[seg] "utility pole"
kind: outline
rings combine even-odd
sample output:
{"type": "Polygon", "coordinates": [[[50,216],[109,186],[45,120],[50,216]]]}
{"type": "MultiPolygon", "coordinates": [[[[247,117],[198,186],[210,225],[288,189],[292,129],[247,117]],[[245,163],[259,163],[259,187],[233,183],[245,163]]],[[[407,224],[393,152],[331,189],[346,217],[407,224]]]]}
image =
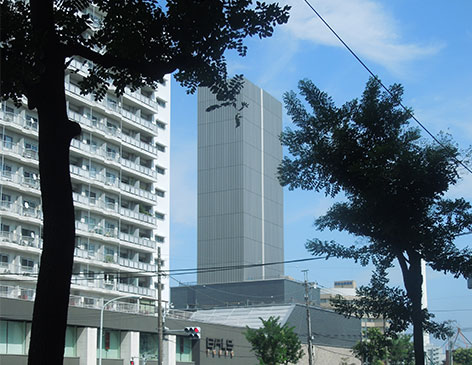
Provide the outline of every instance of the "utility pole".
{"type": "Polygon", "coordinates": [[[309,304],[309,298],[308,277],[308,270],[301,270],[304,274],[305,282],[305,301],[306,305],[307,325],[307,329],[308,349],[309,365],[313,365],[312,341],[311,328],[311,322],[309,304]]]}
{"type": "Polygon", "coordinates": [[[158,262],[157,266],[158,284],[158,365],[163,365],[163,332],[164,328],[163,324],[162,301],[161,268],[161,249],[162,248],[158,247],[158,262]]]}

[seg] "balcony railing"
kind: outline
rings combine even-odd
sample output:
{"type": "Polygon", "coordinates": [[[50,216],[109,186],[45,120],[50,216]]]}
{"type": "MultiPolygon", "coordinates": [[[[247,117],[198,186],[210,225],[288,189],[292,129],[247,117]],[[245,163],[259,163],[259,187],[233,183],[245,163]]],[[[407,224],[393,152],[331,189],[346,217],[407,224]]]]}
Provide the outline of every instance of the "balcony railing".
{"type": "Polygon", "coordinates": [[[29,217],[33,218],[42,219],[42,212],[40,206],[36,207],[27,207],[21,204],[15,202],[5,201],[0,201],[0,211],[2,211],[21,215],[25,217],[29,217]]]}
{"type": "Polygon", "coordinates": [[[150,238],[145,238],[132,235],[126,233],[120,232],[119,235],[119,239],[122,241],[128,242],[142,246],[148,247],[154,250],[155,250],[157,246],[156,242],[149,239],[150,238]]]}
{"type": "Polygon", "coordinates": [[[27,148],[22,145],[18,143],[14,143],[7,141],[0,141],[0,143],[1,149],[5,151],[9,151],[15,154],[28,159],[32,159],[36,161],[38,160],[38,153],[37,149],[27,148]]]}
{"type": "Polygon", "coordinates": [[[34,189],[39,189],[40,185],[39,178],[25,177],[25,176],[18,173],[13,173],[9,171],[3,171],[0,175],[1,176],[1,180],[5,181],[9,181],[16,184],[28,187],[34,189]]]}
{"type": "Polygon", "coordinates": [[[19,114],[8,112],[0,111],[0,118],[4,121],[18,126],[22,128],[27,130],[31,130],[37,132],[38,130],[38,122],[29,118],[25,118],[25,117],[19,114]]]}
{"type": "Polygon", "coordinates": [[[132,186],[121,182],[119,186],[121,190],[146,199],[155,202],[157,201],[157,196],[154,194],[148,191],[138,188],[132,186]]]}
{"type": "Polygon", "coordinates": [[[21,235],[14,232],[6,231],[0,231],[0,241],[3,242],[21,245],[22,246],[31,247],[41,249],[42,247],[42,239],[37,234],[33,237],[26,235],[21,235]]]}

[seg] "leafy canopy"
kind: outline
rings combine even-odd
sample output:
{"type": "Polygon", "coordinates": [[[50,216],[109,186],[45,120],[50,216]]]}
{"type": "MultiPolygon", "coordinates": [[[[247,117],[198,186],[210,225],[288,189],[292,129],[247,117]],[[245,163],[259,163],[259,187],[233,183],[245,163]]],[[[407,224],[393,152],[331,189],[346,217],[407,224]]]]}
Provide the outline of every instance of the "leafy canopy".
{"type": "Polygon", "coordinates": [[[413,346],[411,340],[411,336],[403,334],[393,338],[389,337],[384,334],[377,328],[369,328],[364,339],[356,344],[352,349],[355,356],[360,359],[370,364],[384,364],[387,359],[390,365],[414,365],[413,346]]]}
{"type": "Polygon", "coordinates": [[[472,365],[472,348],[457,348],[453,353],[453,358],[454,364],[459,365],[472,365]]]}
{"type": "Polygon", "coordinates": [[[297,363],[299,359],[303,356],[303,351],[301,347],[301,342],[297,335],[293,332],[293,327],[289,327],[286,323],[282,327],[279,321],[279,317],[271,317],[266,320],[260,318],[263,324],[263,327],[256,329],[247,328],[245,335],[261,365],[272,365],[293,363],[297,363]]]}
{"type": "MultiPolygon", "coordinates": [[[[56,39],[55,54],[65,57],[79,56],[92,61],[89,68],[89,74],[80,84],[83,93],[94,93],[97,99],[103,98],[111,85],[119,96],[123,94],[125,87],[129,85],[134,90],[144,85],[155,88],[164,75],[176,71],[174,77],[192,94],[199,85],[211,87],[221,100],[232,100],[241,87],[242,76],[237,77],[230,83],[225,82],[228,78],[224,51],[233,50],[240,56],[246,55],[247,48],[242,41],[247,37],[257,36],[263,38],[271,36],[276,25],[287,23],[289,7],[248,0],[213,0],[195,1],[169,0],[165,1],[137,0],[63,0],[54,2],[50,35],[56,39]]],[[[32,11],[28,2],[1,0],[1,4],[2,96],[19,102],[23,94],[32,97],[32,87],[45,67],[41,60],[47,59],[44,50],[45,41],[32,31],[32,11]]]]}
{"type": "Polygon", "coordinates": [[[306,248],[314,255],[323,255],[351,259],[365,266],[371,262],[377,267],[377,275],[361,295],[361,300],[350,303],[340,303],[338,310],[348,315],[365,315],[388,318],[396,330],[405,328],[409,322],[413,324],[416,364],[424,364],[423,345],[423,328],[441,337],[447,334],[447,326],[430,322],[432,316],[421,308],[421,260],[425,261],[431,268],[458,276],[470,277],[472,273],[472,252],[470,248],[459,249],[454,242],[456,237],[472,229],[472,211],[470,203],[462,199],[449,199],[444,197],[446,191],[459,180],[460,151],[447,135],[440,138],[441,144],[431,144],[422,139],[418,129],[409,126],[410,110],[401,107],[403,88],[396,84],[383,93],[377,78],[370,78],[360,100],[354,99],[338,108],[328,95],[320,90],[310,81],[300,81],[299,89],[306,102],[301,101],[295,92],[285,93],[284,100],[288,113],[297,129],[288,129],[282,133],[281,140],[291,154],[285,157],[279,168],[279,179],[283,186],[324,192],[333,197],[340,193],[344,193],[345,201],[333,204],[326,214],[315,219],[315,226],[320,229],[345,231],[360,238],[356,245],[347,247],[334,241],[323,241],[317,238],[307,241],[306,248]],[[386,270],[392,266],[396,259],[402,271],[405,290],[387,287],[386,270]],[[313,113],[307,111],[306,104],[312,109],[313,113]]]}

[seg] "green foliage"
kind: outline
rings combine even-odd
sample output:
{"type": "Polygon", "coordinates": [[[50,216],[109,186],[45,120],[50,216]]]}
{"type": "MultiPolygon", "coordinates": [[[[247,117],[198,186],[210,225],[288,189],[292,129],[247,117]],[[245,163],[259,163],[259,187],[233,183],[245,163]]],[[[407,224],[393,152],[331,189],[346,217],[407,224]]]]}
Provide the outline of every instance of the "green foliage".
{"type": "Polygon", "coordinates": [[[52,20],[47,26],[54,30],[49,35],[56,44],[57,55],[62,58],[80,56],[93,62],[89,67],[89,75],[79,83],[83,93],[94,93],[96,99],[102,99],[111,85],[115,88],[117,95],[121,95],[127,85],[134,90],[141,86],[148,85],[155,88],[164,75],[176,71],[173,76],[192,94],[199,85],[210,86],[221,102],[233,101],[242,84],[242,76],[235,77],[231,83],[227,83],[226,59],[223,52],[233,49],[239,56],[246,56],[247,49],[243,42],[246,37],[256,36],[263,38],[272,36],[275,25],[287,23],[289,7],[248,0],[214,0],[204,1],[174,0],[160,1],[138,0],[55,1],[50,15],[46,9],[42,9],[43,14],[35,14],[28,2],[1,0],[1,5],[2,97],[19,101],[22,95],[32,96],[32,86],[38,81],[48,57],[44,52],[45,40],[32,30],[33,18],[38,15],[49,21],[49,14],[52,20]],[[98,20],[94,14],[102,15],[104,20],[98,20]]]}
{"type": "Polygon", "coordinates": [[[366,334],[366,338],[356,344],[353,348],[353,352],[356,357],[371,364],[384,364],[388,359],[388,363],[392,365],[414,365],[413,346],[410,335],[402,335],[392,338],[381,333],[379,329],[375,328],[369,328],[366,334]]]}
{"type": "Polygon", "coordinates": [[[314,255],[352,259],[364,266],[372,262],[378,269],[371,285],[360,289],[361,301],[338,308],[346,314],[361,313],[389,318],[395,329],[405,329],[408,323],[413,323],[417,365],[422,363],[422,333],[424,328],[436,335],[446,336],[447,325],[431,322],[432,315],[421,309],[421,260],[425,260],[432,269],[459,276],[469,277],[472,273],[472,252],[471,248],[459,249],[453,244],[456,236],[472,229],[472,206],[463,199],[446,199],[443,194],[459,180],[460,152],[448,136],[440,136],[441,144],[431,143],[421,139],[420,130],[409,126],[410,110],[400,107],[403,90],[400,85],[392,85],[387,92],[383,92],[377,78],[370,78],[360,100],[354,99],[338,108],[329,96],[317,88],[312,82],[305,80],[299,83],[300,93],[314,113],[308,112],[303,101],[293,92],[286,93],[284,99],[287,111],[296,127],[282,132],[281,142],[287,146],[291,156],[285,157],[279,169],[279,181],[290,189],[300,188],[307,190],[323,191],[333,197],[342,192],[347,201],[335,203],[324,216],[318,217],[315,222],[316,228],[344,231],[361,238],[357,244],[348,247],[333,241],[323,241],[316,238],[307,242],[306,247],[314,255]],[[405,290],[387,287],[386,270],[392,266],[395,259],[402,271],[405,290]]]}
{"type": "Polygon", "coordinates": [[[294,365],[303,355],[303,351],[301,348],[301,343],[297,335],[294,333],[293,328],[285,324],[282,327],[279,322],[279,317],[271,317],[266,320],[261,319],[263,327],[256,329],[247,328],[245,335],[261,365],[272,365],[293,363],[294,365]]]}
{"type": "Polygon", "coordinates": [[[453,358],[454,364],[459,365],[472,365],[472,348],[458,348],[460,349],[456,349],[453,353],[453,358]]]}

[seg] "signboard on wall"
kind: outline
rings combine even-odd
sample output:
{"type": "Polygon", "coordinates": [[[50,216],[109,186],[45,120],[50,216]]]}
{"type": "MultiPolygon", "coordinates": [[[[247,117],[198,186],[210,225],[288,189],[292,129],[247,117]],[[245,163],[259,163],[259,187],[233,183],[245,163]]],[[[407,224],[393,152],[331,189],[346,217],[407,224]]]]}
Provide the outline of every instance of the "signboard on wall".
{"type": "Polygon", "coordinates": [[[233,340],[229,339],[219,338],[214,338],[206,337],[206,352],[207,356],[217,357],[215,356],[221,357],[225,357],[234,358],[234,347],[233,340]]]}

